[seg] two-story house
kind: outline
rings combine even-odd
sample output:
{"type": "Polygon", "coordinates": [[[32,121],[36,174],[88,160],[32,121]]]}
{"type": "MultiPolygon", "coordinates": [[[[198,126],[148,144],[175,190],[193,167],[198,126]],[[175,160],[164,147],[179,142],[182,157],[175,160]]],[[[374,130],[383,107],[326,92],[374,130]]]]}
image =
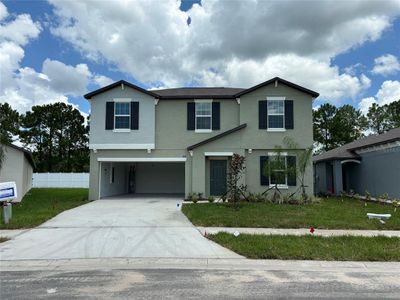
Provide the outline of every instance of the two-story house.
{"type": "MultiPolygon", "coordinates": [[[[211,195],[223,195],[226,190],[226,182],[229,160],[235,152],[246,157],[246,166],[244,182],[252,192],[263,192],[272,184],[278,183],[281,189],[291,192],[300,184],[295,176],[279,177],[280,182],[276,182],[276,176],[267,177],[262,174],[263,165],[276,154],[276,146],[284,147],[283,138],[289,135],[298,145],[301,150],[313,144],[312,101],[320,94],[277,77],[248,89],[211,87],[195,87],[154,90],[146,90],[122,80],[85,95],[91,105],[90,138],[90,199],[98,199],[110,196],[132,193],[140,194],[153,193],[178,194],[201,193],[206,196],[211,195]]],[[[287,165],[296,164],[296,151],[290,150],[282,152],[287,165]]],[[[305,177],[309,195],[313,192],[312,162],[305,177]]]]}

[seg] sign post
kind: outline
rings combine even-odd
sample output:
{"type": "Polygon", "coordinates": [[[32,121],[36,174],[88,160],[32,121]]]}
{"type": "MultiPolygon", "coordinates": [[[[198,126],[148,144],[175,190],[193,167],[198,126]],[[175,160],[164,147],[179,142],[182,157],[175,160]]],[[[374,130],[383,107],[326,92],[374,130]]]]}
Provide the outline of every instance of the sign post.
{"type": "Polygon", "coordinates": [[[12,205],[11,201],[17,198],[17,192],[16,183],[14,182],[3,182],[5,183],[0,183],[0,202],[2,202],[3,210],[3,216],[5,224],[8,224],[12,216],[12,205]]]}

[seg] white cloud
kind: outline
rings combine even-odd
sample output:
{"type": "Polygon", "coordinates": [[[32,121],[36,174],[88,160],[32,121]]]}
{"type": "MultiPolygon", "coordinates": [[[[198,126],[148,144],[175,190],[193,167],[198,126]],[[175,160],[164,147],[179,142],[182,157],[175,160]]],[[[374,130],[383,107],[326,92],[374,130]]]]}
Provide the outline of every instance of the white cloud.
{"type": "Polygon", "coordinates": [[[323,62],[310,58],[293,55],[277,55],[272,56],[261,62],[247,61],[232,61],[223,68],[219,74],[212,71],[205,71],[202,75],[202,81],[207,85],[230,85],[248,87],[256,84],[260,82],[260,78],[271,78],[275,76],[281,77],[317,91],[321,93],[326,99],[334,101],[348,96],[353,98],[370,86],[370,81],[365,75],[361,75],[360,78],[351,76],[347,74],[340,74],[339,68],[330,66],[328,62],[323,62]]]}
{"type": "Polygon", "coordinates": [[[109,85],[115,81],[110,78],[102,75],[96,75],[93,77],[93,81],[100,87],[103,87],[109,85]]]}
{"type": "Polygon", "coordinates": [[[59,22],[51,29],[53,33],[69,42],[88,57],[101,63],[103,59],[147,85],[173,86],[182,85],[195,81],[202,85],[235,85],[246,87],[278,75],[320,91],[323,98],[337,100],[346,97],[355,97],[371,84],[365,75],[357,76],[348,72],[343,73],[330,61],[334,57],[366,42],[379,39],[383,31],[390,26],[394,16],[400,14],[400,1],[347,1],[336,5],[331,1],[219,1],[203,0],[201,6],[196,4],[187,13],[179,10],[179,1],[133,1],[113,2],[112,7],[106,2],[97,2],[95,7],[92,2],[62,1],[51,0],[59,22]],[[187,26],[187,19],[190,15],[191,25],[187,26]]]}
{"type": "Polygon", "coordinates": [[[400,81],[395,81],[389,80],[383,82],[380,88],[374,97],[370,97],[362,99],[358,104],[359,108],[363,114],[367,113],[369,108],[373,103],[377,103],[378,105],[382,105],[389,104],[395,101],[400,100],[400,81]]]}
{"type": "Polygon", "coordinates": [[[360,72],[362,72],[365,68],[366,67],[362,64],[360,63],[356,63],[349,66],[343,69],[345,73],[351,75],[351,76],[355,76],[360,72]]]}
{"type": "MultiPolygon", "coordinates": [[[[43,62],[41,73],[32,68],[21,66],[21,62],[25,55],[23,47],[31,40],[37,38],[41,30],[40,24],[32,21],[30,15],[18,15],[13,19],[4,19],[8,15],[4,5],[0,1],[0,21],[3,17],[3,20],[0,24],[0,103],[7,102],[14,108],[21,112],[28,110],[34,105],[40,105],[59,101],[69,103],[67,95],[76,96],[81,95],[87,91],[87,85],[92,82],[97,83],[98,79],[94,78],[86,64],[78,64],[74,66],[67,65],[59,61],[47,59],[43,62]]],[[[99,75],[95,75],[105,81],[106,77],[99,75]]]]}
{"type": "Polygon", "coordinates": [[[362,114],[366,115],[367,114],[370,107],[375,103],[377,103],[377,100],[373,97],[366,97],[368,98],[364,98],[359,102],[358,106],[362,114]]]}
{"type": "Polygon", "coordinates": [[[0,1],[0,21],[4,19],[8,14],[8,12],[6,6],[2,3],[0,1]]]}
{"type": "Polygon", "coordinates": [[[383,105],[386,104],[390,104],[390,103],[395,101],[400,100],[400,81],[395,81],[389,80],[383,82],[380,89],[379,90],[376,95],[377,100],[378,99],[379,103],[383,105]]]}
{"type": "Polygon", "coordinates": [[[391,75],[395,74],[400,71],[400,63],[396,56],[390,54],[386,54],[375,59],[374,62],[374,66],[371,73],[383,75],[384,76],[391,75]]]}
{"type": "Polygon", "coordinates": [[[74,67],[75,66],[66,65],[62,62],[48,59],[46,59],[43,64],[42,71],[49,79],[49,83],[54,90],[62,94],[77,96],[81,95],[87,91],[86,87],[89,83],[92,75],[87,65],[85,64],[78,64],[74,67]]]}
{"type": "Polygon", "coordinates": [[[31,15],[24,14],[16,16],[16,19],[11,22],[4,24],[0,25],[0,40],[10,41],[14,42],[19,45],[24,45],[28,43],[30,39],[36,38],[39,34],[41,30],[41,25],[37,22],[33,22],[30,16],[31,15]]]}

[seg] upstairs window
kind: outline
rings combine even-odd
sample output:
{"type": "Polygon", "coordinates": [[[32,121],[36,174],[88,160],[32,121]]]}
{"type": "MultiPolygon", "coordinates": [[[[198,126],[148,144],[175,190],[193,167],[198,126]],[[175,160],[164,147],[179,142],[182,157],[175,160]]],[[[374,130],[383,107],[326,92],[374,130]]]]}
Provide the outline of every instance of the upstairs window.
{"type": "Polygon", "coordinates": [[[130,102],[115,102],[115,106],[114,123],[115,124],[114,128],[117,129],[130,129],[130,102]]]}
{"type": "Polygon", "coordinates": [[[285,104],[284,100],[268,100],[267,102],[268,108],[267,110],[268,114],[267,118],[268,122],[268,128],[273,129],[284,129],[285,127],[285,104]]]}
{"type": "Polygon", "coordinates": [[[212,102],[196,102],[195,105],[195,127],[196,131],[203,131],[207,132],[212,130],[212,102]]]}

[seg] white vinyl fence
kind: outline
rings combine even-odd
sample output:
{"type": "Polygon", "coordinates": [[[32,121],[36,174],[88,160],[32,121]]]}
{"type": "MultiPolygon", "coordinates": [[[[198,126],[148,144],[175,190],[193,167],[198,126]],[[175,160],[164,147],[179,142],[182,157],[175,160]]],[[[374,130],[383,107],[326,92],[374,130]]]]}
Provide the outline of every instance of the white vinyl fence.
{"type": "Polygon", "coordinates": [[[73,187],[80,188],[89,188],[89,173],[33,173],[33,182],[31,186],[41,188],[50,187],[54,187],[75,188],[73,187]]]}

